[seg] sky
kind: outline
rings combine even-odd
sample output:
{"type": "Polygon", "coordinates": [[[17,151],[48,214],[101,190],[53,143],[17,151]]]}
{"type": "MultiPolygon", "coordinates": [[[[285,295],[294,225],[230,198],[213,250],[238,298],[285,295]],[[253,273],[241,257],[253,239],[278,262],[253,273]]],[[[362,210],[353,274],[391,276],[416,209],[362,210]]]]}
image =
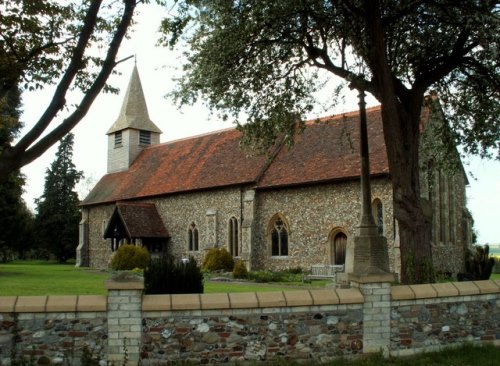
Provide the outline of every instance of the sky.
{"type": "MultiPolygon", "coordinates": [[[[161,17],[166,14],[165,10],[153,5],[141,6],[133,35],[122,45],[117,60],[136,54],[136,60],[151,120],[163,131],[161,143],[234,126],[229,122],[223,122],[200,103],[193,106],[185,106],[180,110],[166,95],[173,90],[175,83],[174,79],[182,73],[181,67],[183,60],[181,52],[155,46],[158,36],[157,32],[161,17]]],[[[73,161],[78,169],[84,172],[85,179],[76,187],[82,199],[99,179],[106,173],[107,153],[107,139],[106,132],[118,117],[123,98],[134,64],[134,59],[117,65],[117,69],[122,75],[110,77],[109,82],[120,89],[120,94],[101,94],[97,99],[86,116],[73,131],[75,136],[73,161]]],[[[500,243],[500,228],[497,211],[500,206],[500,161],[485,161],[478,158],[464,160],[464,166],[470,183],[467,188],[468,206],[475,221],[474,227],[478,233],[478,244],[500,243]]],[[[36,208],[34,200],[42,195],[46,170],[54,159],[57,146],[56,144],[41,157],[22,169],[27,178],[27,182],[23,196],[30,208],[36,208]]],[[[22,119],[27,129],[37,120],[52,97],[53,87],[48,89],[23,95],[23,114],[22,119]]],[[[318,108],[310,118],[357,110],[357,99],[355,94],[347,92],[346,100],[334,109],[326,111],[318,108]]],[[[73,93],[67,100],[76,101],[77,94],[73,93]]],[[[368,106],[376,104],[373,99],[368,99],[368,106]]],[[[62,113],[57,120],[64,118],[62,113]]]]}

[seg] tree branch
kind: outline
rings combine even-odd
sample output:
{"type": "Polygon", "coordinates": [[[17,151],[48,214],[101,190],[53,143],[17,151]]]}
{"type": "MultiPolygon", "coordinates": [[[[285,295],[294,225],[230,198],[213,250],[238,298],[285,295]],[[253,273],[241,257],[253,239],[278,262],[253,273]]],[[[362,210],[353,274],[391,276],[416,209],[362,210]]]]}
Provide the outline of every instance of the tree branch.
{"type": "MultiPolygon", "coordinates": [[[[108,51],[100,72],[94,82],[85,94],[76,110],[57,127],[27,150],[20,150],[16,144],[16,150],[12,149],[5,151],[0,160],[0,173],[4,173],[15,169],[30,163],[41,155],[51,146],[59,140],[71,130],[85,116],[93,102],[104,86],[109,76],[116,65],[115,59],[120,45],[126,34],[128,28],[131,23],[136,4],[136,0],[124,0],[125,6],[120,22],[109,46],[108,51]],[[4,162],[6,157],[9,162],[4,162]]],[[[43,124],[48,125],[52,119],[47,120],[51,113],[53,119],[57,112],[64,104],[64,95],[69,86],[67,78],[65,79],[66,85],[65,90],[60,83],[54,97],[57,101],[53,101],[42,118],[43,124]]],[[[72,77],[74,77],[79,68],[73,70],[72,77]]],[[[40,120],[37,126],[40,130],[40,120]]],[[[69,78],[72,74],[67,72],[69,78]]],[[[75,64],[78,64],[78,60],[75,60],[75,64]]],[[[83,54],[80,58],[80,64],[83,54]]]]}
{"type": "Polygon", "coordinates": [[[67,69],[57,87],[53,97],[49,105],[39,120],[35,125],[18,143],[11,151],[14,156],[24,151],[37,139],[41,136],[58,112],[64,107],[66,101],[65,97],[68,90],[77,73],[82,68],[84,53],[94,29],[102,0],[96,0],[91,3],[87,11],[84,21],[81,33],[67,69]]]}
{"type": "Polygon", "coordinates": [[[430,86],[443,78],[460,65],[464,63],[466,54],[480,44],[477,42],[473,42],[467,46],[466,44],[471,32],[467,30],[462,30],[458,36],[451,53],[445,57],[436,58],[425,65],[426,70],[421,70],[417,75],[412,89],[418,93],[424,93],[427,89],[430,86]]]}

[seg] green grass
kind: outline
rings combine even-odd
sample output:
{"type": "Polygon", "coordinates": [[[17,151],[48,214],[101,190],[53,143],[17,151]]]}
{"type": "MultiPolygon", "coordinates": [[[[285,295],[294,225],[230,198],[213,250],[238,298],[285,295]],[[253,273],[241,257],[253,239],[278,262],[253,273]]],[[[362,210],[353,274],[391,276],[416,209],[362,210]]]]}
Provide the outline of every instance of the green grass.
{"type": "Polygon", "coordinates": [[[500,349],[490,345],[480,347],[478,346],[467,345],[459,348],[451,348],[440,352],[424,353],[419,355],[406,357],[394,357],[384,358],[379,354],[353,360],[345,359],[340,359],[327,363],[300,363],[288,360],[283,360],[266,363],[255,363],[254,366],[297,366],[301,365],[312,366],[389,366],[489,366],[497,366],[499,363],[500,349]]]}
{"type": "MultiPolygon", "coordinates": [[[[0,296],[33,295],[72,295],[105,294],[104,281],[110,277],[110,273],[90,269],[76,268],[71,264],[61,264],[42,261],[17,261],[5,264],[0,264],[0,296]]],[[[244,282],[218,282],[206,280],[204,286],[204,293],[236,292],[263,292],[319,288],[324,288],[329,281],[312,281],[309,285],[301,282],[280,282],[266,283],[244,282]]],[[[491,279],[500,279],[500,274],[492,274],[491,279]]]]}
{"type": "MultiPolygon", "coordinates": [[[[42,261],[16,261],[0,265],[0,296],[33,295],[72,295],[105,294],[104,281],[110,277],[110,273],[83,268],[76,268],[71,264],[61,264],[42,261]]],[[[221,282],[205,281],[204,288],[204,293],[237,292],[279,291],[306,288],[320,288],[325,286],[326,281],[314,281],[310,284],[304,284],[300,282],[280,283],[272,283],[268,284],[248,282],[221,282]]]]}
{"type": "Polygon", "coordinates": [[[105,294],[104,281],[109,278],[109,274],[92,270],[76,268],[71,264],[62,264],[40,261],[17,261],[5,264],[0,264],[0,294],[3,296],[26,295],[74,295],[97,294],[105,294]]]}

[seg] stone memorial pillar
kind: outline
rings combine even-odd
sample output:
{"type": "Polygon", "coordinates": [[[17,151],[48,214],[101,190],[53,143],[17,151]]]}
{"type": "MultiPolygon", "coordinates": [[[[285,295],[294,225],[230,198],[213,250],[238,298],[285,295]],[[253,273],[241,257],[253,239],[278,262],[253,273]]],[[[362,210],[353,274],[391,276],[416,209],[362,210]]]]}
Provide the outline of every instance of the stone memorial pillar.
{"type": "Polygon", "coordinates": [[[371,195],[369,157],[366,114],[364,96],[364,91],[360,90],[359,98],[360,114],[360,147],[361,169],[361,196],[362,206],[360,223],[354,240],[352,270],[348,275],[351,286],[359,288],[364,297],[363,314],[363,353],[382,352],[388,355],[390,344],[391,283],[396,279],[394,273],[390,273],[387,241],[385,237],[379,235],[372,213],[371,204],[371,195]]]}

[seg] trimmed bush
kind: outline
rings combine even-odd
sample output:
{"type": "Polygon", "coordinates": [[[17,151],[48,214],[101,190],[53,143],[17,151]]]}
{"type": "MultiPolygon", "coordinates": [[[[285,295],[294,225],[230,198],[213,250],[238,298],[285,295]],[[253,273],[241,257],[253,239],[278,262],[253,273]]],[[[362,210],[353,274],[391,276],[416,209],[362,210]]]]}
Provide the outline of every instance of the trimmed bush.
{"type": "Polygon", "coordinates": [[[148,264],[150,260],[150,255],[146,248],[128,244],[120,246],[120,247],[115,254],[112,259],[111,265],[112,269],[117,270],[132,270],[136,268],[144,269],[148,264]]]}
{"type": "Polygon", "coordinates": [[[184,262],[175,259],[172,255],[166,253],[158,258],[153,258],[144,272],[145,294],[175,294],[198,293],[203,293],[204,288],[203,283],[203,275],[194,258],[190,257],[188,262],[184,262]]]}
{"type": "Polygon", "coordinates": [[[302,274],[296,274],[285,271],[276,272],[272,271],[253,271],[248,273],[248,279],[258,283],[279,282],[302,282],[302,274]]]}
{"type": "Polygon", "coordinates": [[[492,272],[495,262],[495,258],[490,258],[489,253],[489,245],[481,246],[475,245],[473,250],[466,259],[466,266],[467,274],[470,274],[473,280],[488,280],[492,272]]]}
{"type": "Polygon", "coordinates": [[[233,271],[233,278],[238,279],[246,279],[248,276],[248,271],[244,262],[245,261],[239,260],[235,263],[233,271]]]}
{"type": "Polygon", "coordinates": [[[234,260],[230,253],[224,248],[210,248],[206,254],[203,261],[203,270],[211,272],[216,271],[221,271],[232,272],[234,267],[234,260]]]}

